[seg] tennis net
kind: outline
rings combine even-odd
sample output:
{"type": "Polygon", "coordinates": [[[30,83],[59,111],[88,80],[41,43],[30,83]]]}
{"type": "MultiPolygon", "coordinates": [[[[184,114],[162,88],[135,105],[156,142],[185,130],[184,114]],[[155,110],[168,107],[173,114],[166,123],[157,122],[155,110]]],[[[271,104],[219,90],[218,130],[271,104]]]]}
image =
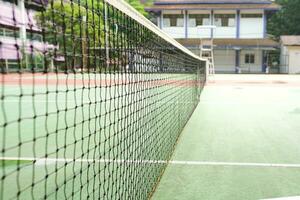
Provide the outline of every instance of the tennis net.
{"type": "Polygon", "coordinates": [[[1,22],[0,51],[1,80],[0,85],[0,199],[145,199],[150,198],[172,154],[179,136],[198,103],[200,94],[205,82],[205,62],[164,33],[125,2],[118,0],[73,0],[28,1],[20,0],[11,2],[3,12],[7,12],[1,22]]]}

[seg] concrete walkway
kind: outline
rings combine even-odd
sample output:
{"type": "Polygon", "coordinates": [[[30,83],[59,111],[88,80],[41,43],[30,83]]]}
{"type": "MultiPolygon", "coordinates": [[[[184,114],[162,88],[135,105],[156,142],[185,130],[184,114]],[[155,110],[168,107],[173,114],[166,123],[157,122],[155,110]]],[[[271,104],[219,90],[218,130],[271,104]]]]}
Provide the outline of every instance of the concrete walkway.
{"type": "Polygon", "coordinates": [[[200,103],[184,130],[174,153],[172,162],[168,166],[162,179],[153,197],[154,200],[169,200],[201,199],[220,200],[226,199],[230,200],[265,199],[296,196],[300,196],[300,76],[274,75],[217,75],[208,82],[203,92],[200,103]]]}

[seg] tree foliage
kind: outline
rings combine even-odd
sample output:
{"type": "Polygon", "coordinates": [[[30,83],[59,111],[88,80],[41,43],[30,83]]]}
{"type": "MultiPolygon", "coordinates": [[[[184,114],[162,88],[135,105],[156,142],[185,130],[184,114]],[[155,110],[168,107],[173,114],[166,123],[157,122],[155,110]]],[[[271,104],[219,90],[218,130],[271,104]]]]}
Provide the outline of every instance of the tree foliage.
{"type": "MultiPolygon", "coordinates": [[[[40,27],[44,27],[49,31],[51,36],[56,35],[56,38],[47,38],[47,42],[48,41],[53,44],[54,40],[58,41],[62,46],[71,47],[74,43],[78,38],[80,39],[86,35],[98,46],[102,41],[104,33],[103,31],[104,27],[104,18],[103,20],[104,12],[103,3],[99,1],[87,0],[80,4],[73,1],[64,1],[63,3],[59,0],[54,0],[46,9],[45,11],[38,14],[37,16],[40,27]],[[62,36],[64,35],[69,36],[67,35],[73,36],[72,40],[68,40],[68,38],[62,36]],[[63,42],[68,42],[64,44],[63,42]]],[[[143,14],[147,15],[142,4],[137,0],[126,0],[130,4],[136,9],[143,14]]],[[[110,16],[110,22],[119,19],[112,19],[110,16]]],[[[108,27],[113,29],[116,27],[108,27]]]]}
{"type": "MultiPolygon", "coordinates": [[[[55,0],[48,4],[46,9],[36,15],[39,26],[45,29],[45,41],[58,47],[52,54],[52,56],[63,56],[65,60],[63,68],[65,69],[80,66],[86,68],[86,66],[99,66],[104,65],[105,57],[98,56],[106,53],[102,52],[107,42],[112,43],[115,47],[119,45],[117,41],[121,41],[121,36],[124,42],[131,39],[125,39],[132,37],[132,30],[121,28],[126,26],[128,24],[119,24],[127,22],[123,20],[122,21],[123,15],[113,15],[109,14],[107,23],[105,26],[104,13],[104,8],[103,1],[88,0],[82,1],[67,1],[55,0]]],[[[143,14],[146,15],[143,5],[137,0],[128,0],[126,1],[143,14]]],[[[113,13],[110,6],[108,8],[108,13],[113,13]]],[[[113,52],[111,52],[111,56],[114,57],[113,52]]]]}
{"type": "Polygon", "coordinates": [[[144,5],[138,0],[126,0],[129,4],[142,14],[145,16],[149,15],[148,14],[144,9],[144,5]]]}
{"type": "Polygon", "coordinates": [[[300,35],[300,24],[299,26],[300,18],[300,0],[276,0],[276,3],[280,4],[282,7],[282,9],[270,18],[268,26],[268,30],[270,34],[274,35],[277,39],[278,38],[282,35],[300,35]]]}

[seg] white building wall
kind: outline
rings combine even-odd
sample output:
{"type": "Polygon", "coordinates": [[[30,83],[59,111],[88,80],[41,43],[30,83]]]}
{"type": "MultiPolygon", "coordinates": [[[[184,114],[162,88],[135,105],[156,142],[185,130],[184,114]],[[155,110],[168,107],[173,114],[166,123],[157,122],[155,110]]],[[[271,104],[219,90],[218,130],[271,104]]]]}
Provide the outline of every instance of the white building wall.
{"type": "MultiPolygon", "coordinates": [[[[218,27],[213,31],[214,33],[214,38],[236,38],[237,26],[237,21],[235,18],[235,26],[233,27],[218,27]]],[[[237,14],[237,11],[230,11],[226,10],[222,11],[223,10],[217,10],[219,11],[215,11],[214,14],[237,14]]]]}
{"type": "Polygon", "coordinates": [[[221,72],[234,73],[235,71],[235,51],[233,50],[214,50],[214,54],[215,70],[217,72],[221,72]]]}
{"type": "Polygon", "coordinates": [[[280,73],[288,73],[289,61],[289,59],[288,50],[286,46],[281,45],[280,63],[280,73]]]}
{"type": "Polygon", "coordinates": [[[258,18],[241,18],[240,39],[241,38],[264,38],[263,21],[262,19],[258,18]]]}
{"type": "MultiPolygon", "coordinates": [[[[240,10],[240,30],[239,34],[240,38],[264,38],[264,11],[256,10],[240,10]],[[261,14],[262,16],[258,18],[243,18],[241,14],[261,14]]],[[[211,30],[201,30],[196,27],[189,27],[188,14],[209,14],[212,12],[209,10],[190,10],[185,18],[184,23],[184,27],[163,27],[161,28],[169,34],[174,38],[186,38],[186,25],[187,27],[187,38],[210,38],[211,34],[211,30]]],[[[239,63],[243,73],[262,73],[263,57],[263,53],[261,49],[253,50],[241,49],[240,54],[240,59],[239,63]],[[255,54],[255,64],[245,64],[245,57],[246,53],[255,54]]],[[[236,69],[236,54],[235,50],[221,50],[219,49],[214,51],[214,55],[215,65],[216,72],[235,73],[236,69]]],[[[213,38],[237,38],[238,21],[237,17],[238,11],[236,10],[215,10],[213,15],[210,17],[213,25],[214,25],[214,14],[234,14],[236,16],[234,26],[230,27],[217,27],[213,32],[213,38]]],[[[181,14],[185,14],[185,11],[163,11],[162,14],[181,14]]],[[[162,23],[162,27],[163,25],[163,17],[161,17],[162,23]]]]}
{"type": "MultiPolygon", "coordinates": [[[[262,14],[262,18],[246,18],[240,17],[240,38],[264,38],[264,19],[263,15],[264,15],[263,11],[257,10],[248,10],[244,11],[241,11],[240,15],[245,14],[262,14]]],[[[162,21],[160,23],[158,20],[158,25],[162,24],[162,29],[174,38],[184,38],[186,37],[185,33],[186,25],[188,30],[188,38],[209,38],[211,35],[211,30],[205,29],[200,30],[196,27],[189,27],[185,22],[189,20],[184,20],[184,27],[165,27],[163,21],[163,14],[185,14],[185,12],[180,10],[167,10],[162,12],[161,17],[157,19],[162,21]]],[[[213,31],[214,35],[214,38],[237,38],[237,24],[238,22],[236,17],[235,22],[235,26],[231,27],[218,27],[213,31]]],[[[188,18],[188,14],[209,14],[212,12],[208,10],[189,10],[187,16],[183,16],[188,18]]],[[[233,10],[216,10],[213,14],[233,14],[237,15],[237,11],[233,10]]],[[[214,18],[214,15],[209,17],[214,18]]],[[[213,21],[214,23],[214,19],[210,19],[213,21]]]]}
{"type": "Polygon", "coordinates": [[[214,31],[214,38],[236,38],[236,28],[234,27],[217,27],[214,31]]]}
{"type": "Polygon", "coordinates": [[[240,66],[242,70],[242,72],[249,73],[261,73],[262,71],[262,50],[242,50],[240,56],[240,66]],[[245,55],[247,54],[254,54],[255,56],[255,63],[253,64],[249,64],[245,63],[245,55]]]}
{"type": "Polygon", "coordinates": [[[194,28],[189,28],[188,33],[188,38],[211,38],[211,30],[209,29],[202,29],[196,28],[192,27],[194,28]]]}
{"type": "MultiPolygon", "coordinates": [[[[211,29],[206,29],[200,28],[200,29],[197,27],[188,27],[188,38],[210,38],[211,36],[211,29]]],[[[188,14],[209,14],[210,16],[211,12],[209,11],[188,11],[188,14]]]]}
{"type": "Polygon", "coordinates": [[[262,14],[262,17],[260,18],[242,18],[241,16],[240,23],[240,38],[264,38],[264,23],[263,12],[261,11],[241,11],[241,15],[244,14],[262,14]]]}
{"type": "MultiPolygon", "coordinates": [[[[241,50],[240,53],[240,66],[243,74],[244,73],[262,73],[262,50],[241,50]],[[245,61],[245,55],[247,54],[254,54],[255,56],[255,63],[253,64],[246,64],[245,61]]],[[[235,73],[236,69],[236,54],[235,50],[214,50],[214,55],[215,69],[216,73],[235,73]]],[[[191,50],[197,55],[199,55],[199,50],[191,50]]]]}
{"type": "Polygon", "coordinates": [[[163,27],[162,30],[166,32],[168,34],[173,38],[179,39],[180,38],[185,38],[185,33],[184,28],[174,27],[163,27]]]}
{"type": "Polygon", "coordinates": [[[300,72],[300,46],[291,46],[289,47],[288,48],[288,52],[289,64],[288,66],[289,74],[299,74],[300,72]]]}

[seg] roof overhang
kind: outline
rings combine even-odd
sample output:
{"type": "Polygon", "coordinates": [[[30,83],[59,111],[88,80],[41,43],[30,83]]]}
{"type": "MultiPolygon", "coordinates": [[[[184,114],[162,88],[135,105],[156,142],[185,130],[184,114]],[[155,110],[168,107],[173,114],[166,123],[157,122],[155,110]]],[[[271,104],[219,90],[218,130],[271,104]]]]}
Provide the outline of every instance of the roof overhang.
{"type": "MultiPolygon", "coordinates": [[[[234,50],[245,49],[252,49],[271,50],[275,50],[279,48],[279,43],[271,39],[267,38],[264,38],[260,39],[214,39],[213,42],[215,46],[214,48],[217,49],[230,49],[234,50]]],[[[177,41],[186,47],[187,47],[191,49],[199,49],[199,47],[201,40],[199,39],[177,39],[177,41]]]]}
{"type": "Polygon", "coordinates": [[[280,37],[282,45],[287,46],[300,46],[300,35],[284,35],[280,37]]]}
{"type": "Polygon", "coordinates": [[[205,3],[207,4],[175,4],[165,5],[167,4],[161,5],[157,5],[157,4],[150,7],[146,7],[145,10],[148,11],[156,12],[164,10],[260,10],[273,11],[277,11],[281,9],[281,8],[282,7],[277,4],[273,3],[269,4],[209,4],[205,3]]]}
{"type": "Polygon", "coordinates": [[[284,45],[283,43],[283,46],[290,47],[300,47],[300,44],[296,45],[298,44],[292,45],[284,45]]]}
{"type": "Polygon", "coordinates": [[[247,0],[237,0],[233,1],[219,0],[166,0],[164,1],[156,1],[155,0],[154,5],[166,5],[183,4],[270,4],[273,3],[268,0],[263,1],[247,0]]]}

